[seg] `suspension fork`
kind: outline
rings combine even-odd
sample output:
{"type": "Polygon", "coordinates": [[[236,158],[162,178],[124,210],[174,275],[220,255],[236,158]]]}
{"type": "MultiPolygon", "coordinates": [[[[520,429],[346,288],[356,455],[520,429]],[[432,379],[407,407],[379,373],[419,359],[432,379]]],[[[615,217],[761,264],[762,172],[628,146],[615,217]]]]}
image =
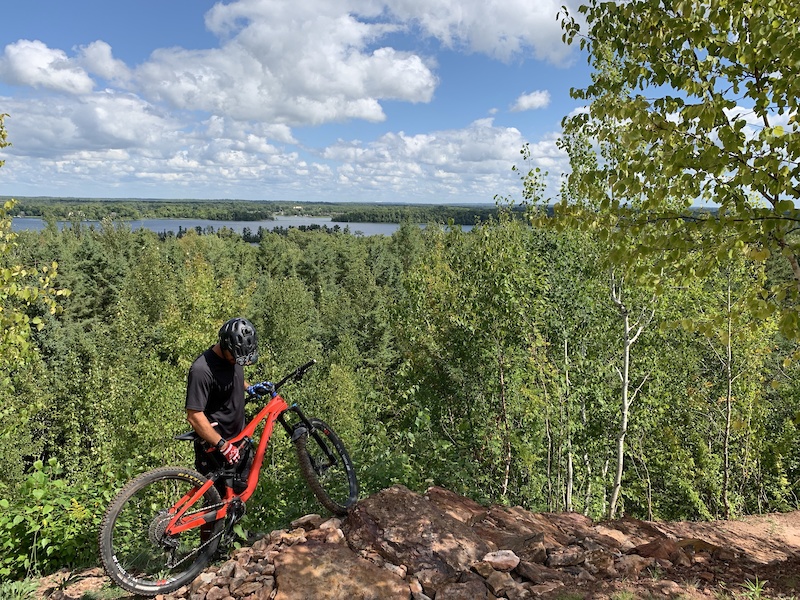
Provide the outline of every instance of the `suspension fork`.
{"type": "Polygon", "coordinates": [[[298,405],[294,403],[278,416],[278,420],[284,428],[293,443],[301,436],[306,433],[314,438],[323,450],[328,460],[328,467],[336,463],[337,459],[331,450],[328,444],[324,442],[320,435],[298,405]],[[291,426],[286,420],[286,413],[290,411],[294,412],[298,416],[299,421],[291,426]]]}
{"type": "Polygon", "coordinates": [[[303,433],[309,432],[313,432],[313,427],[309,420],[297,404],[293,404],[278,416],[278,420],[289,436],[292,442],[296,441],[303,433]],[[293,412],[298,416],[299,421],[293,425],[288,423],[286,419],[286,415],[289,411],[293,412]]]}

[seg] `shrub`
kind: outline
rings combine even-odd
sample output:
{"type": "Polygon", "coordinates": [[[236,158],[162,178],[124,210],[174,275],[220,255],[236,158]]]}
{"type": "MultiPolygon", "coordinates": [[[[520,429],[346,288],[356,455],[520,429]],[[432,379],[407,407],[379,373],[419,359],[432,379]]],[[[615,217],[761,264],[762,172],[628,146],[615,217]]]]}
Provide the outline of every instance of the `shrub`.
{"type": "Polygon", "coordinates": [[[55,459],[50,459],[47,464],[36,460],[31,473],[23,483],[15,489],[11,498],[0,497],[0,581],[20,579],[32,573],[49,573],[65,566],[75,567],[97,564],[97,534],[102,516],[116,489],[116,479],[107,468],[97,469],[97,480],[71,483],[62,478],[63,470],[55,459]]]}

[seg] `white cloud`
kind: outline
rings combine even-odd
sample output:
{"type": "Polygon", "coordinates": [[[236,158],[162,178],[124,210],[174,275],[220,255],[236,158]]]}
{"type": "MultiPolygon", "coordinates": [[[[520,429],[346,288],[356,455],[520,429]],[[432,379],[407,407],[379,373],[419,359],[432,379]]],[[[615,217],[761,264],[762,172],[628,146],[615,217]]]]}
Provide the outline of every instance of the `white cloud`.
{"type": "Polygon", "coordinates": [[[547,107],[550,104],[551,98],[549,91],[543,90],[538,90],[531,93],[521,95],[517,99],[515,103],[511,108],[512,112],[518,112],[543,108],[547,107]]]}
{"type": "Polygon", "coordinates": [[[470,51],[483,53],[502,60],[509,60],[526,51],[532,51],[536,58],[560,65],[570,62],[572,53],[561,40],[562,31],[556,17],[563,4],[577,6],[574,1],[553,0],[442,0],[395,0],[385,6],[402,21],[417,23],[426,32],[451,47],[465,47],[470,51]]]}
{"type": "Polygon", "coordinates": [[[57,155],[81,149],[113,149],[137,147],[151,149],[177,139],[179,123],[176,119],[162,114],[153,106],[133,95],[110,92],[102,92],[90,96],[68,97],[56,102],[49,97],[21,102],[10,99],[0,99],[11,117],[6,125],[13,138],[13,153],[30,153],[36,155],[57,155]]]}
{"type": "Polygon", "coordinates": [[[387,31],[398,29],[394,24],[360,22],[342,2],[294,2],[270,0],[242,0],[229,4],[217,4],[206,16],[207,27],[225,40],[218,49],[191,51],[178,48],[161,49],[153,53],[150,60],[136,69],[135,74],[143,93],[183,109],[200,110],[229,115],[236,119],[269,121],[293,125],[316,124],[354,119],[378,122],[386,119],[380,101],[429,102],[437,83],[430,60],[415,54],[388,47],[371,47],[387,31]]]}
{"type": "Polygon", "coordinates": [[[586,105],[575,108],[568,113],[567,118],[571,118],[583,114],[590,114],[589,106],[586,105]]]}
{"type": "MultiPolygon", "coordinates": [[[[520,186],[518,176],[510,168],[519,160],[519,151],[525,141],[517,128],[495,126],[492,119],[480,119],[464,129],[440,131],[416,135],[407,135],[403,132],[387,134],[370,143],[348,142],[342,141],[325,149],[323,157],[342,165],[337,169],[339,185],[348,188],[362,188],[380,190],[384,193],[394,191],[423,200],[452,201],[462,199],[491,202],[495,194],[519,195],[520,186]]],[[[537,161],[557,169],[565,168],[566,156],[555,144],[555,138],[532,146],[531,151],[537,161]]]]}
{"type": "Polygon", "coordinates": [[[86,70],[99,76],[105,79],[123,84],[129,80],[131,76],[130,70],[123,61],[113,58],[111,46],[105,42],[101,41],[95,41],[84,47],[80,47],[80,55],[79,60],[86,70]]]}
{"type": "Polygon", "coordinates": [[[86,72],[62,51],[50,49],[42,41],[20,40],[6,46],[3,55],[0,59],[0,79],[15,85],[46,89],[71,94],[89,94],[95,85],[86,72]]]}

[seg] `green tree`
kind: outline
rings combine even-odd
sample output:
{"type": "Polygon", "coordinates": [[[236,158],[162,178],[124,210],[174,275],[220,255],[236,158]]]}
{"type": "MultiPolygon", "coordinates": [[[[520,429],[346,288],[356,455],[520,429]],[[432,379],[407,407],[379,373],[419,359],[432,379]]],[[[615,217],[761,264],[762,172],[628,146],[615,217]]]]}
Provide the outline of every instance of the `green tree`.
{"type": "MultiPolygon", "coordinates": [[[[29,394],[35,393],[31,382],[41,374],[38,349],[33,334],[44,327],[60,309],[58,300],[69,292],[55,288],[54,280],[57,275],[57,262],[47,261],[27,263],[20,257],[16,234],[12,232],[10,212],[15,204],[13,200],[0,205],[0,439],[34,451],[40,447],[29,422],[39,409],[40,401],[31,401],[29,394]]],[[[8,459],[8,465],[0,477],[0,483],[21,479],[24,457],[14,452],[8,459]]],[[[0,150],[10,145],[4,125],[5,114],[0,114],[0,150]]]]}
{"type": "Polygon", "coordinates": [[[712,423],[721,423],[718,436],[713,434],[709,439],[718,440],[722,457],[721,503],[724,518],[730,518],[742,509],[741,494],[736,494],[738,501],[734,501],[731,495],[750,480],[746,473],[752,472],[755,459],[752,442],[758,425],[753,421],[759,405],[763,404],[765,371],[764,364],[774,345],[775,320],[771,319],[756,321],[744,305],[745,299],[752,294],[752,288],[761,286],[761,269],[748,262],[741,256],[736,256],[703,282],[700,300],[695,303],[698,315],[688,327],[699,332],[709,359],[703,362],[703,369],[707,377],[710,407],[721,407],[720,411],[712,410],[712,423]]]}
{"type": "MultiPolygon", "coordinates": [[[[53,282],[57,274],[57,263],[53,262],[30,266],[18,263],[15,258],[16,234],[11,231],[11,219],[10,212],[15,204],[15,200],[8,200],[0,208],[0,383],[6,388],[11,382],[6,376],[12,368],[28,359],[32,350],[30,342],[32,328],[41,329],[43,325],[42,317],[34,307],[38,305],[51,315],[58,311],[57,297],[69,295],[66,290],[54,289],[53,282]]],[[[6,114],[0,114],[0,150],[11,145],[8,141],[4,121],[6,114]]],[[[4,165],[5,160],[0,160],[0,167],[4,165]]]]}
{"type": "MultiPolygon", "coordinates": [[[[536,226],[561,228],[565,224],[579,224],[581,229],[596,236],[605,249],[597,257],[599,263],[607,269],[609,295],[618,318],[619,335],[615,337],[619,344],[619,355],[612,363],[619,379],[619,411],[614,461],[614,476],[607,511],[608,518],[614,518],[622,490],[626,451],[626,441],[633,404],[649,377],[649,373],[644,373],[635,379],[632,367],[632,349],[654,318],[659,286],[662,274],[646,279],[637,276],[647,262],[646,257],[639,257],[633,248],[636,242],[626,237],[613,234],[619,227],[620,220],[615,208],[627,203],[626,198],[618,198],[619,191],[612,187],[608,176],[597,177],[593,186],[586,188],[580,185],[581,179],[597,172],[599,164],[611,165],[613,170],[623,168],[623,156],[618,146],[607,141],[601,144],[597,153],[591,148],[590,139],[584,131],[572,129],[566,132],[559,144],[569,154],[573,176],[566,181],[560,191],[562,202],[553,218],[544,210],[531,210],[528,215],[536,226]],[[589,226],[566,216],[585,212],[594,216],[595,222],[589,226]]],[[[542,176],[538,170],[532,169],[523,175],[523,195],[526,200],[536,200],[542,176]]],[[[618,65],[604,57],[603,61],[598,60],[602,74],[611,77],[618,71],[618,65]]],[[[531,160],[527,145],[522,151],[524,161],[531,160]]]]}
{"type": "MultiPolygon", "coordinates": [[[[705,254],[699,260],[682,262],[684,273],[709,272],[734,253],[743,253],[753,260],[762,261],[771,255],[783,255],[791,265],[791,278],[776,282],[770,298],[751,293],[750,303],[761,315],[780,309],[782,332],[797,338],[800,327],[797,299],[800,295],[800,240],[794,233],[800,214],[795,205],[800,198],[800,134],[797,121],[800,83],[800,32],[795,25],[800,17],[800,5],[782,0],[689,0],[668,3],[661,0],[634,0],[622,3],[590,0],[579,9],[586,27],[567,14],[562,22],[565,40],[587,50],[594,72],[590,86],[572,91],[573,97],[587,101],[589,111],[564,119],[566,132],[578,131],[601,146],[613,146],[617,153],[615,161],[602,161],[590,169],[572,173],[575,185],[587,192],[601,181],[607,193],[603,203],[617,216],[616,226],[606,234],[612,238],[636,238],[636,254],[651,254],[656,271],[695,250],[699,241],[705,254]],[[700,213],[692,205],[711,202],[714,212],[700,213]],[[794,300],[783,304],[786,295],[794,300]]],[[[555,211],[574,220],[598,224],[598,215],[561,199],[555,211]]]]}
{"type": "MultiPolygon", "coordinates": [[[[67,293],[53,288],[53,281],[57,273],[57,262],[29,267],[17,262],[14,255],[17,235],[11,231],[11,218],[10,213],[16,201],[11,200],[5,202],[0,208],[0,382],[5,389],[12,383],[7,376],[11,369],[28,359],[33,349],[30,343],[31,329],[43,327],[42,317],[32,307],[38,304],[43,307],[51,314],[55,314],[57,308],[56,297],[67,293]]],[[[0,150],[10,146],[4,124],[5,114],[0,114],[0,150]]],[[[1,168],[5,161],[0,161],[1,168]]]]}
{"type": "Polygon", "coordinates": [[[417,375],[414,394],[421,410],[413,415],[415,425],[428,424],[443,437],[455,463],[465,470],[448,476],[464,476],[473,469],[463,456],[471,454],[477,464],[488,468],[470,475],[486,483],[480,485],[489,496],[537,501],[542,490],[531,491],[541,482],[537,453],[541,428],[537,407],[542,400],[542,387],[549,376],[539,318],[543,311],[544,281],[542,259],[533,252],[532,231],[502,211],[497,221],[491,220],[467,234],[433,228],[426,230],[428,252],[406,278],[406,308],[402,335],[413,373],[417,375]]]}

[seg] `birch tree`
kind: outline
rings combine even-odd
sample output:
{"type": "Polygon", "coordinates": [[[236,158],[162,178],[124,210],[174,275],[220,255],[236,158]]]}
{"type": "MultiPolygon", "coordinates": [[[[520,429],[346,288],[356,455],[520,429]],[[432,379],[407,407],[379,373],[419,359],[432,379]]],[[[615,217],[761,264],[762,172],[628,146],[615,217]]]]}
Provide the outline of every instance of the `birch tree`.
{"type": "Polygon", "coordinates": [[[610,274],[610,297],[618,313],[621,324],[621,342],[622,348],[620,364],[615,366],[620,382],[620,417],[616,446],[616,468],[608,510],[608,519],[614,519],[622,487],[622,480],[624,469],[625,444],[632,405],[649,377],[645,375],[636,383],[632,382],[631,367],[632,349],[644,331],[652,321],[655,314],[655,295],[637,309],[632,307],[626,295],[625,277],[612,270],[610,274]]]}
{"type": "MultiPolygon", "coordinates": [[[[800,336],[800,237],[795,234],[800,217],[800,132],[797,125],[800,94],[800,5],[784,0],[684,0],[677,2],[634,0],[627,2],[588,0],[579,10],[583,25],[573,15],[563,14],[564,40],[586,50],[593,70],[591,85],[571,91],[574,98],[586,101],[586,112],[564,119],[566,131],[579,131],[597,144],[614,146],[619,160],[598,162],[593,168],[571,174],[576,185],[589,193],[601,181],[609,192],[602,204],[616,216],[617,227],[606,234],[613,239],[637,239],[636,255],[649,254],[655,270],[681,262],[680,258],[701,250],[701,259],[680,264],[684,274],[708,273],[736,253],[758,262],[779,254],[791,265],[791,277],[775,283],[766,298],[755,289],[748,299],[751,309],[761,316],[779,312],[781,329],[788,337],[800,336]],[[705,203],[713,212],[697,212],[696,205],[705,203]]],[[[562,199],[556,211],[576,222],[599,224],[601,216],[562,199]]]]}

